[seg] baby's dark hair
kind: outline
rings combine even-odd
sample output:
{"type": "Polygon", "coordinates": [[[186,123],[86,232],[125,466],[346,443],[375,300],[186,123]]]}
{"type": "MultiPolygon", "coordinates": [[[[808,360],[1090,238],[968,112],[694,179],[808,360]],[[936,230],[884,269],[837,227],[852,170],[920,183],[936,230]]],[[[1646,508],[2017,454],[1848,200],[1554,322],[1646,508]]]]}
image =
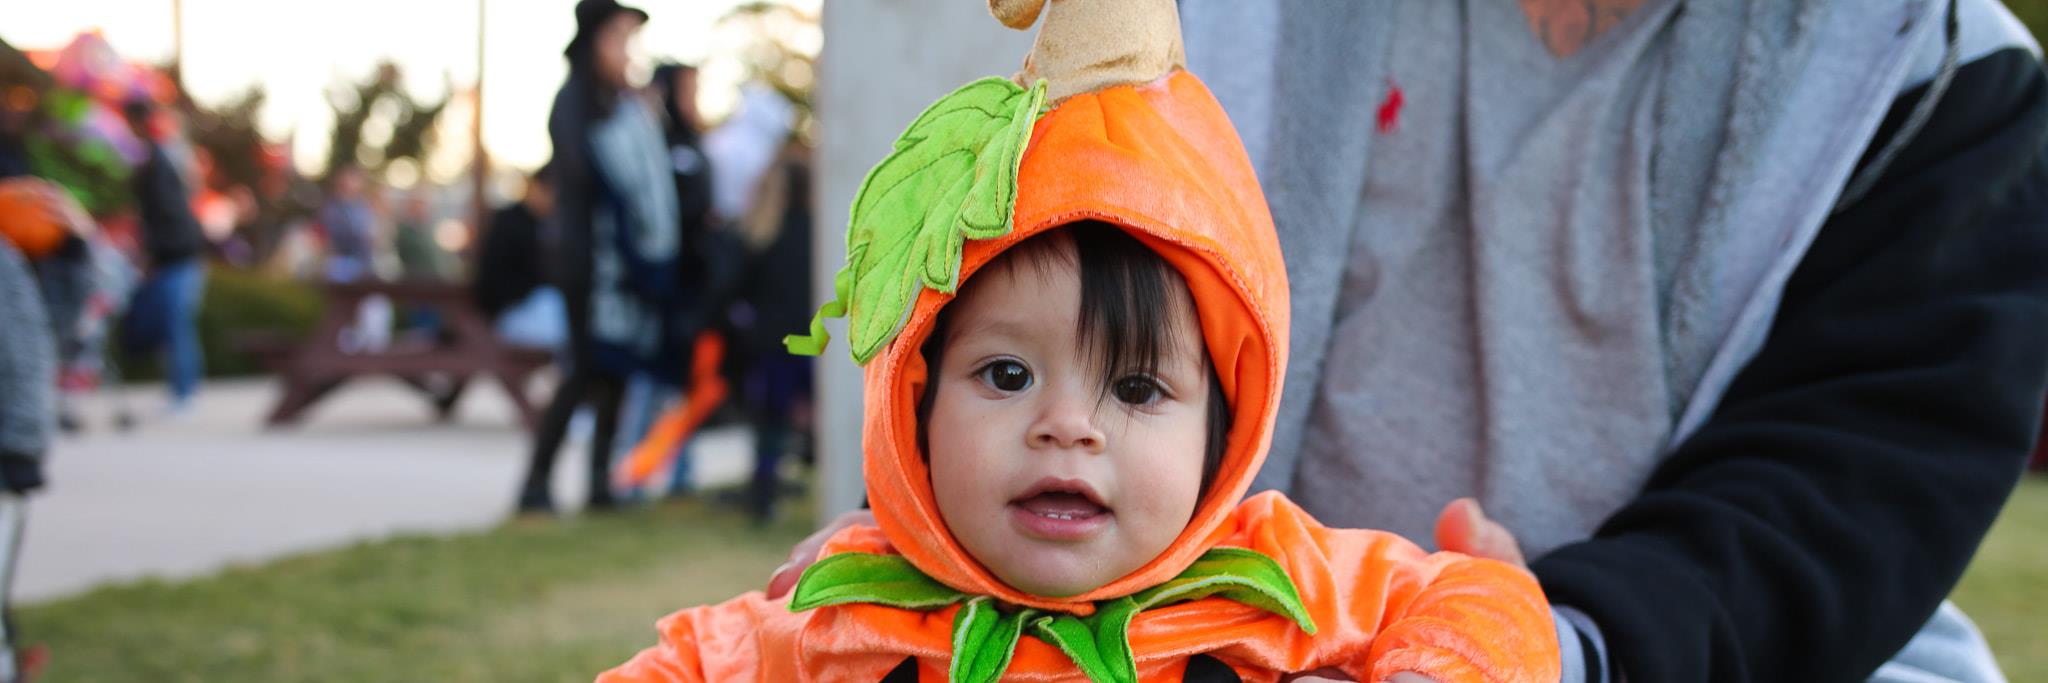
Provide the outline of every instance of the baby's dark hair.
{"type": "MultiPolygon", "coordinates": [[[[1083,221],[1053,229],[1012,246],[983,270],[1008,262],[1011,269],[1028,267],[1039,273],[1070,262],[1079,273],[1081,294],[1078,335],[1097,364],[1097,372],[1103,398],[1107,399],[1116,379],[1129,371],[1156,375],[1164,352],[1178,344],[1179,326],[1172,324],[1176,302],[1185,302],[1187,315],[1196,315],[1193,301],[1177,271],[1153,250],[1115,225],[1094,221],[1083,221]]],[[[1232,414],[1211,357],[1205,351],[1200,358],[1208,384],[1207,432],[1203,466],[1202,490],[1206,493],[1219,470],[1226,448],[1232,414]]],[[[918,406],[920,449],[925,451],[925,427],[936,392],[951,308],[941,309],[921,350],[930,376],[918,406]]]]}

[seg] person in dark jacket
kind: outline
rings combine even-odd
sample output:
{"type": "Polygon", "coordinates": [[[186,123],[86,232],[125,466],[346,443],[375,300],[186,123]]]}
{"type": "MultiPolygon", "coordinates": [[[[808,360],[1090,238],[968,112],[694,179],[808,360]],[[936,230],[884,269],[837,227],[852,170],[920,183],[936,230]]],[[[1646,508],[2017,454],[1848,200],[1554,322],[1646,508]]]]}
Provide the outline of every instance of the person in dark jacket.
{"type": "Polygon", "coordinates": [[[1251,148],[1285,253],[1293,308],[1286,393],[1259,485],[1283,490],[1327,524],[1381,526],[1455,550],[1527,562],[1553,604],[1568,681],[1744,682],[1751,681],[2004,681],[1980,634],[1946,601],[2013,488],[2040,424],[2048,371],[2048,81],[2034,40],[1996,0],[1818,0],[1363,3],[1180,1],[1190,71],[1203,74],[1251,148]]]}
{"type": "MultiPolygon", "coordinates": [[[[1994,0],[1753,0],[1725,3],[1647,1],[1283,5],[1186,0],[1190,68],[1232,84],[1216,93],[1257,149],[1295,295],[1288,393],[1261,483],[1283,489],[1328,523],[1376,522],[1418,538],[1480,522],[1515,538],[1556,609],[1571,681],[2002,681],[1981,636],[1945,601],[2014,485],[2039,423],[2048,373],[2048,84],[2033,38],[1994,0]],[[1244,29],[1272,21],[1274,38],[1244,29]]],[[[1451,534],[1438,534],[1445,548],[1487,551],[1451,534]]]]}
{"type": "Polygon", "coordinates": [[[714,171],[703,150],[701,117],[697,108],[697,69],[690,65],[671,63],[656,67],[650,85],[653,94],[658,97],[665,114],[664,121],[677,196],[679,223],[685,247],[682,269],[687,287],[702,286],[704,253],[702,246],[712,228],[712,176],[714,171]]]}
{"type": "Polygon", "coordinates": [[[528,178],[521,200],[494,211],[478,246],[471,289],[473,302],[492,322],[502,340],[518,345],[536,348],[557,349],[567,341],[566,316],[546,258],[552,251],[545,247],[545,224],[553,210],[552,167],[545,165],[528,178]]]}
{"type": "Polygon", "coordinates": [[[133,100],[123,108],[129,124],[147,146],[147,158],[131,177],[148,271],[137,299],[137,306],[161,306],[166,371],[171,397],[171,413],[187,412],[204,374],[204,360],[196,323],[205,283],[203,252],[207,241],[192,210],[186,186],[151,130],[157,107],[147,100],[133,100]]]}
{"type": "Polygon", "coordinates": [[[589,459],[589,509],[604,510],[617,506],[610,487],[609,464],[627,376],[674,361],[663,352],[680,292],[677,201],[659,112],[630,86],[626,73],[628,41],[647,19],[647,13],[609,0],[583,0],[576,5],[577,33],[566,51],[571,73],[556,97],[549,124],[557,183],[557,204],[552,220],[559,232],[559,269],[570,329],[570,369],[542,417],[516,507],[522,512],[551,511],[550,473],[570,421],[579,406],[591,405],[596,418],[589,459]]]}

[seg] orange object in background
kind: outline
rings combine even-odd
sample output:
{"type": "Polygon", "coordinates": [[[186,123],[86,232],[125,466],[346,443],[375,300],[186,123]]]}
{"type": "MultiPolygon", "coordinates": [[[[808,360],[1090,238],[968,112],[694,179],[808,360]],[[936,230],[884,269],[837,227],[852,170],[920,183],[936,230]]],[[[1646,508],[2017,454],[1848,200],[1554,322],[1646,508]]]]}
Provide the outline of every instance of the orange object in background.
{"type": "Polygon", "coordinates": [[[640,443],[634,447],[615,476],[615,484],[628,488],[640,486],[658,471],[673,461],[681,445],[698,430],[729,393],[729,387],[718,371],[724,357],[725,341],[721,335],[707,332],[699,335],[694,341],[691,374],[685,402],[666,411],[656,420],[640,443]]]}
{"type": "Polygon", "coordinates": [[[81,231],[80,221],[88,221],[83,212],[62,188],[39,178],[25,177],[0,181],[0,233],[29,259],[37,259],[56,251],[70,236],[81,231]]]}

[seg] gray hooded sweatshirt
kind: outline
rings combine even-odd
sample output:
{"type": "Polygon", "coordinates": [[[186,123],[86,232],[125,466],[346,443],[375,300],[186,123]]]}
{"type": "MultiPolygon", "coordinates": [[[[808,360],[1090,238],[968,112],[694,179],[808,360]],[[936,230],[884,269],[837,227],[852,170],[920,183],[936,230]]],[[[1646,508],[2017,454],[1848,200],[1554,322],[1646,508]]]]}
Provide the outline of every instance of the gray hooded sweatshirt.
{"type": "MultiPolygon", "coordinates": [[[[1191,70],[1204,78],[1233,117],[1260,172],[1285,248],[1295,306],[1287,392],[1261,485],[1284,490],[1328,524],[1385,528],[1426,542],[1438,509],[1455,497],[1472,496],[1517,533],[1554,599],[1574,592],[1565,566],[1605,533],[1664,549],[1693,540],[1650,524],[1636,537],[1620,532],[1617,513],[1651,498],[1659,474],[1718,413],[1744,369],[1757,360],[1817,236],[1872,187],[1901,188],[1889,140],[1914,141],[1927,115],[1894,108],[1916,88],[1930,113],[1961,68],[2001,51],[2033,65],[2028,35],[1992,0],[1648,1],[1570,57],[1551,56],[1515,2],[1505,0],[1308,2],[1182,1],[1191,70]]],[[[1736,611],[1667,620],[1669,633],[1650,633],[1598,599],[1565,602],[1568,661],[1584,646],[1600,670],[1619,627],[1622,671],[1639,680],[1773,680],[1780,675],[1840,677],[1881,663],[1864,651],[1803,650],[1830,665],[1805,670],[1782,665],[1793,657],[1719,632],[1868,617],[1844,610],[1779,618],[1801,609],[1769,591],[1735,584],[1772,575],[1771,558],[1739,555],[1773,539],[1664,552],[1678,572],[1662,578],[1677,597],[1686,581],[1700,584],[1698,605],[1674,601],[1671,610],[1736,611]]],[[[1935,607],[1932,601],[1885,613],[1885,635],[1839,637],[1893,653],[1935,607]]],[[[1923,665],[1948,680],[1999,680],[1966,628],[1953,666],[1923,665]]],[[[1658,575],[1656,564],[1603,546],[1590,562],[1658,575]]],[[[1719,507],[1769,506],[1782,489],[1715,502],[1719,507]]],[[[1798,523],[1736,513],[1713,525],[1798,523]]],[[[1649,580],[1637,594],[1610,590],[1614,602],[1642,601],[1661,586],[1649,580]]],[[[1913,577],[1938,598],[1953,577],[1913,577]]],[[[1956,533],[1981,538],[1975,518],[1956,533]]],[[[2031,356],[2017,374],[2038,376],[2031,356]]]]}

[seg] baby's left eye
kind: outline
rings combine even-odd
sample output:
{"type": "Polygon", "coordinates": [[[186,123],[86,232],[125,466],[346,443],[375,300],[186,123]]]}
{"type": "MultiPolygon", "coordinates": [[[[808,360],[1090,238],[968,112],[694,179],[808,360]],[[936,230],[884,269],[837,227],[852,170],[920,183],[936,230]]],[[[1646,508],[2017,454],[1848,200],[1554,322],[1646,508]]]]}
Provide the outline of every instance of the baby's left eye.
{"type": "Polygon", "coordinates": [[[1147,405],[1160,399],[1164,392],[1156,380],[1146,377],[1135,376],[1118,379],[1111,389],[1113,397],[1119,401],[1131,405],[1147,405]]]}

